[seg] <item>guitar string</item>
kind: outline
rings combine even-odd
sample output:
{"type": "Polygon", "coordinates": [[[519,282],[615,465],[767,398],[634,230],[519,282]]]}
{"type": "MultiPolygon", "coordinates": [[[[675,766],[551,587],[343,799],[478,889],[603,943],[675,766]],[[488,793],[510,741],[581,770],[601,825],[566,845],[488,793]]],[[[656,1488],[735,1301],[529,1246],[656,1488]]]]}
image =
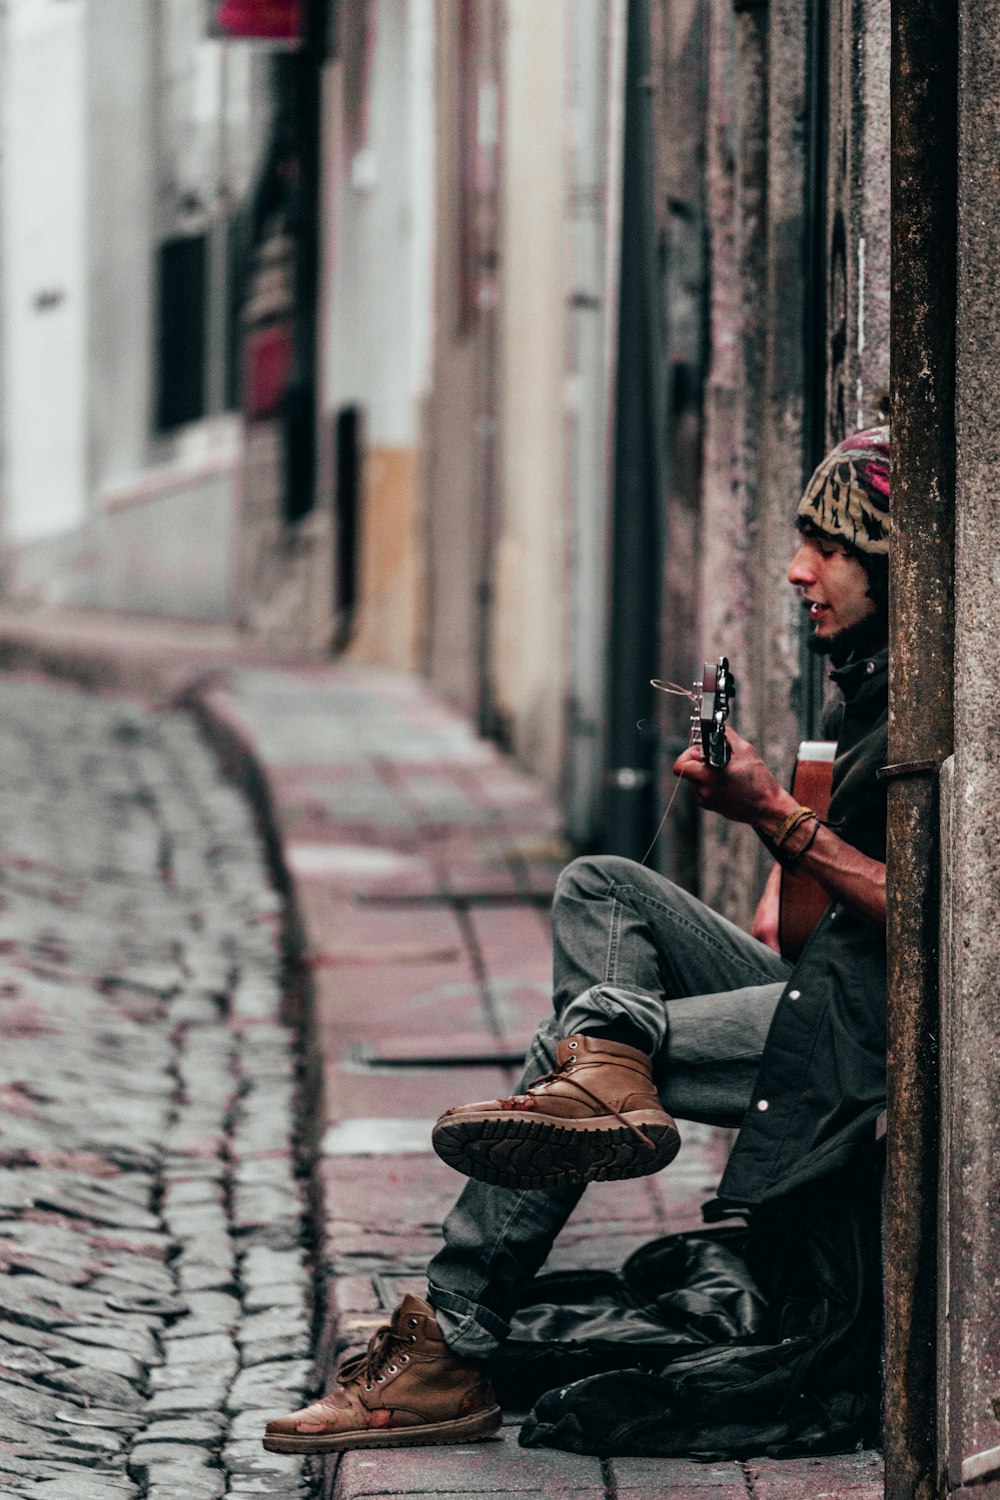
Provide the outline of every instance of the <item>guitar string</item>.
{"type": "MultiPolygon", "coordinates": [[[[641,861],[641,865],[645,866],[663,830],[684,776],[680,773],[656,831],[641,861]]],[[[698,695],[692,690],[675,683],[658,679],[650,679],[650,685],[656,689],[670,695],[684,697],[697,707],[698,695]]]]}

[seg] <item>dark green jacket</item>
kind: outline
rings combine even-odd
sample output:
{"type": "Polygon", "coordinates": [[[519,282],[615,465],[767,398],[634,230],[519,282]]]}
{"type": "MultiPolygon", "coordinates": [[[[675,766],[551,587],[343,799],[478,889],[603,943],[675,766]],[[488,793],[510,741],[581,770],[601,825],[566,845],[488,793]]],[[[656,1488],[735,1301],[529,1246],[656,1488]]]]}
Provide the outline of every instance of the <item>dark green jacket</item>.
{"type": "MultiPolygon", "coordinates": [[[[886,936],[837,902],[819,922],[782,994],[766,1043],[755,1092],[720,1187],[720,1197],[750,1205],[774,1197],[845,1164],[859,1148],[873,1144],[875,1121],[885,1105],[886,936]]],[[[825,727],[837,743],[829,821],[837,835],[873,859],[885,861],[886,789],[875,773],[887,761],[887,651],[832,672],[842,695],[825,727]]]]}

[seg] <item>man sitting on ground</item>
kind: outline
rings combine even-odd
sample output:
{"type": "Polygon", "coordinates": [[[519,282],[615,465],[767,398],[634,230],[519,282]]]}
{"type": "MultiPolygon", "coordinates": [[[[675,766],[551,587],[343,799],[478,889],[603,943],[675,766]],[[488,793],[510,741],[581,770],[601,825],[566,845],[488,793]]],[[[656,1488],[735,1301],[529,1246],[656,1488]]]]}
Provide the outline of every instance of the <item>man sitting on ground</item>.
{"type": "Polygon", "coordinates": [[[507,1335],[519,1297],[543,1263],[587,1182],[644,1175],[666,1166],[680,1147],[674,1117],[741,1129],[718,1193],[725,1201],[751,1207],[790,1191],[852,1160],[883,1104],[885,1085],[885,792],[875,773],[886,762],[889,430],[855,433],[819,465],[798,507],[799,543],[787,575],[808,611],[814,649],[830,655],[840,696],[828,728],[838,744],[827,822],[799,807],[745,740],[729,729],[731,761],[715,771],[690,747],[673,767],[692,784],[701,807],[754,827],[782,865],[795,865],[820,881],[832,903],[794,969],[776,950],[776,884],[770,879],[750,936],[650,869],[618,857],[578,858],[560,876],[553,905],[554,1015],[535,1033],[518,1095],[448,1110],[435,1127],[434,1146],[446,1162],[471,1178],[443,1226],[444,1246],[429,1265],[428,1299],[408,1295],[364,1354],[340,1367],[333,1391],[303,1410],[268,1423],[264,1445],[273,1452],[300,1453],[466,1441],[494,1433],[502,1420],[485,1365],[507,1335]]]}

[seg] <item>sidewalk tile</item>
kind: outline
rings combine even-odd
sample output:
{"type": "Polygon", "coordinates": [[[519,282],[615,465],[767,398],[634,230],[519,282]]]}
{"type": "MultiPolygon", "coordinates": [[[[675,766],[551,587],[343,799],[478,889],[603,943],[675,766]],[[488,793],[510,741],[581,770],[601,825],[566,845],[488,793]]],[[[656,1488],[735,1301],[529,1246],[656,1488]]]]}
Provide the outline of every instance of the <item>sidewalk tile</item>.
{"type": "Polygon", "coordinates": [[[881,1454],[875,1451],[855,1454],[781,1460],[751,1460],[746,1467],[754,1500],[883,1500],[883,1464],[881,1454]]]}
{"type": "Polygon", "coordinates": [[[682,1459],[656,1458],[617,1458],[612,1461],[616,1500],[648,1500],[652,1497],[667,1497],[671,1500],[747,1500],[747,1488],[742,1467],[736,1462],[701,1464],[682,1459]]]}
{"type": "Polygon", "coordinates": [[[341,1460],[336,1489],[337,1500],[359,1500],[363,1497],[416,1495],[496,1497],[500,1495],[601,1497],[605,1494],[599,1460],[542,1449],[524,1450],[517,1445],[516,1434],[506,1427],[498,1439],[452,1447],[413,1448],[349,1453],[341,1460]]]}
{"type": "Polygon", "coordinates": [[[328,1066],[326,1076],[327,1101],[325,1117],[328,1130],[339,1121],[369,1118],[388,1118],[421,1119],[426,1121],[428,1134],[426,1149],[430,1150],[429,1133],[431,1124],[447,1109],[457,1104],[506,1096],[512,1085],[510,1073],[498,1068],[386,1068],[378,1070],[359,1068],[353,1071],[328,1066]]]}
{"type": "Polygon", "coordinates": [[[326,1058],[339,1059],[347,1047],[391,1029],[392,1035],[427,1035],[444,1037],[457,1032],[474,1032],[488,1027],[481,1008],[481,990],[470,967],[465,960],[446,964],[360,965],[314,969],[316,1035],[326,1058]]]}

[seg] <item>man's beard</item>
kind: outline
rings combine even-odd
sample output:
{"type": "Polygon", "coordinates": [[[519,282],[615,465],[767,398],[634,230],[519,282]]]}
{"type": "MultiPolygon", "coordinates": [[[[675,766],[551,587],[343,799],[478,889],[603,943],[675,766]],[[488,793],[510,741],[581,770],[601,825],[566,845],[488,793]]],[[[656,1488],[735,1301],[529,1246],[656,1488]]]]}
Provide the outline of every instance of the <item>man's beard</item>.
{"type": "Polygon", "coordinates": [[[835,667],[843,666],[847,661],[873,655],[888,643],[888,621],[879,613],[842,630],[831,636],[824,637],[813,634],[808,637],[807,646],[814,655],[829,656],[835,667]]]}

